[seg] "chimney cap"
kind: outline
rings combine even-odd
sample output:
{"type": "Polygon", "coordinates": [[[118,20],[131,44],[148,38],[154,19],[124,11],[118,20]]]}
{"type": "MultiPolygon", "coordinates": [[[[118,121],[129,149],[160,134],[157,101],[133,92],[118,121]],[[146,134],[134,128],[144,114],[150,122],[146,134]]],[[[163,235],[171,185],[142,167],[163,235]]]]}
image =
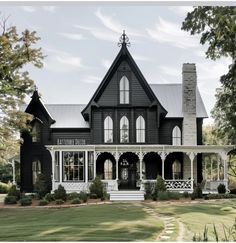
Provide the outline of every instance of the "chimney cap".
{"type": "Polygon", "coordinates": [[[183,72],[196,72],[196,67],[195,63],[184,63],[182,69],[183,72]]]}

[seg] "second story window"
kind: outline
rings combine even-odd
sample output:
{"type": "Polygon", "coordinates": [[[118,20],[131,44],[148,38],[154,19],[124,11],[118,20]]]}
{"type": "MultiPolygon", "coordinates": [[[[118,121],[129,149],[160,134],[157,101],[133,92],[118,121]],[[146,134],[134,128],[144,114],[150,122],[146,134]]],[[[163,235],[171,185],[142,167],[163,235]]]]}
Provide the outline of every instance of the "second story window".
{"type": "Polygon", "coordinates": [[[175,146],[181,145],[181,132],[179,127],[177,126],[175,126],[172,132],[172,145],[177,145],[175,146]]]}
{"type": "Polygon", "coordinates": [[[113,121],[111,117],[109,116],[107,116],[104,121],[104,142],[107,143],[112,143],[113,141],[113,121]]]}
{"type": "Polygon", "coordinates": [[[145,141],[145,121],[143,117],[141,116],[139,116],[136,120],[136,142],[139,143],[144,143],[145,141]]]}
{"type": "Polygon", "coordinates": [[[129,141],[129,122],[126,116],[123,116],[120,121],[120,143],[128,143],[129,141]]]}
{"type": "Polygon", "coordinates": [[[129,81],[126,76],[123,76],[120,81],[120,104],[129,104],[129,81]]]}
{"type": "Polygon", "coordinates": [[[35,121],[32,128],[32,142],[40,142],[40,125],[38,121],[35,121]]]}

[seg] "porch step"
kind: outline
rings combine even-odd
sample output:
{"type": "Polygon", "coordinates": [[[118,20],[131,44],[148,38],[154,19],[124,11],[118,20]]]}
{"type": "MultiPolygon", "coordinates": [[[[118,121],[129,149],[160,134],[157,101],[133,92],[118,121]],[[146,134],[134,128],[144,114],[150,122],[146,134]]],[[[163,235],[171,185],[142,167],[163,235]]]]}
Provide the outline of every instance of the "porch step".
{"type": "Polygon", "coordinates": [[[121,191],[113,191],[109,192],[110,196],[110,200],[113,201],[140,201],[144,200],[144,191],[140,191],[134,190],[135,191],[127,190],[123,190],[121,191]]]}

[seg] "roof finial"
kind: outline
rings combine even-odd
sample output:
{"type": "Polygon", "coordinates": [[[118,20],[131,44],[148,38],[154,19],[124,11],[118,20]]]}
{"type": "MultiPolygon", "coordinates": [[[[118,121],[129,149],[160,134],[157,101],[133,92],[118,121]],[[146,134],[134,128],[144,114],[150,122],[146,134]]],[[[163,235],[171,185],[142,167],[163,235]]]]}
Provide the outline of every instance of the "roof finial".
{"type": "Polygon", "coordinates": [[[123,33],[120,38],[118,44],[119,48],[120,46],[124,47],[122,46],[128,46],[129,48],[130,44],[129,39],[125,33],[125,30],[123,30],[123,33]]]}
{"type": "Polygon", "coordinates": [[[38,88],[35,83],[34,87],[34,91],[38,91],[38,88]]]}

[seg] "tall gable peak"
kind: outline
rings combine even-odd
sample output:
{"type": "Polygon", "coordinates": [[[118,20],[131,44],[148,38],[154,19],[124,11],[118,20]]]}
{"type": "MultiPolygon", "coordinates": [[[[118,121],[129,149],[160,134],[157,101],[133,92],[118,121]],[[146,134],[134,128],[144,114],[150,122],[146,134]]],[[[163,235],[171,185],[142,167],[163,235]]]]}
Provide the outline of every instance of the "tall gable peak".
{"type": "Polygon", "coordinates": [[[123,30],[123,33],[120,38],[118,44],[119,48],[121,45],[122,48],[128,46],[129,48],[130,44],[129,39],[125,32],[125,30],[123,30]]]}

